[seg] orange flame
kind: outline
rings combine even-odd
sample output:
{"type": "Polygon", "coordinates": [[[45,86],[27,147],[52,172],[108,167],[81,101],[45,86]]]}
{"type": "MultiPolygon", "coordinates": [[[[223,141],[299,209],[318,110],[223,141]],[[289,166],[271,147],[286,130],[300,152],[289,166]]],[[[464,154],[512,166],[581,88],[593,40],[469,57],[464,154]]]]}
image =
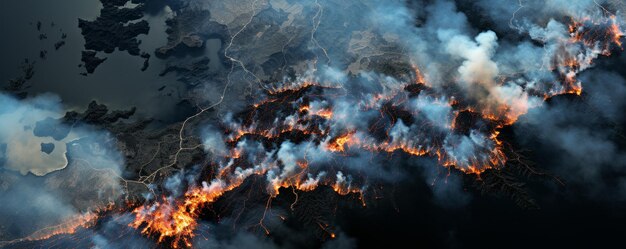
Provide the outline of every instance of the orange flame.
{"type": "Polygon", "coordinates": [[[356,132],[352,131],[345,134],[339,136],[333,139],[332,138],[330,142],[327,146],[327,149],[334,152],[344,152],[345,150],[345,146],[348,145],[348,146],[356,142],[356,140],[353,136],[356,132]]]}

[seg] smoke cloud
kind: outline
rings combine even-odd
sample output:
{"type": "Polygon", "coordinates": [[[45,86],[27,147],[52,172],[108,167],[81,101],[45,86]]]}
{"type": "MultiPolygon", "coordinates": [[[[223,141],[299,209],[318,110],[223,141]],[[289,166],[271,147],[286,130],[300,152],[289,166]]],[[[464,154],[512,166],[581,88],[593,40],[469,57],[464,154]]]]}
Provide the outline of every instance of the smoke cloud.
{"type": "Polygon", "coordinates": [[[123,170],[123,161],[116,149],[114,140],[106,133],[87,126],[63,124],[61,120],[64,114],[59,98],[52,95],[44,95],[19,101],[5,94],[0,94],[0,141],[3,145],[0,175],[0,218],[4,221],[0,231],[4,241],[19,238],[39,239],[42,234],[34,233],[35,231],[59,224],[78,215],[99,209],[118,200],[123,193],[119,178],[123,170]],[[45,149],[46,144],[52,144],[51,148],[45,149]]]}

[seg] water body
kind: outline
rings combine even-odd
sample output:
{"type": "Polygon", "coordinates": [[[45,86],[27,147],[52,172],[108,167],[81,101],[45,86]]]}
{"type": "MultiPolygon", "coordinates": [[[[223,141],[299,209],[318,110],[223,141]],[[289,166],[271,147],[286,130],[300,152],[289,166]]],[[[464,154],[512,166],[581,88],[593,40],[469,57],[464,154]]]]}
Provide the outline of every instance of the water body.
{"type": "MultiPolygon", "coordinates": [[[[167,5],[144,16],[150,25],[149,34],[137,36],[142,41],[140,49],[151,54],[150,67],[145,71],[141,71],[144,59],[136,56],[132,56],[124,51],[116,51],[112,54],[98,53],[98,57],[109,58],[97,68],[94,74],[86,76],[79,75],[86,70],[78,67],[85,41],[78,26],[78,19],[95,20],[102,6],[98,0],[71,0],[59,1],[37,0],[23,0],[0,3],[0,31],[5,39],[0,40],[0,54],[4,55],[0,63],[0,83],[21,75],[20,64],[25,58],[36,61],[35,74],[28,84],[32,86],[28,91],[33,95],[48,92],[55,93],[61,97],[66,107],[79,110],[85,109],[89,102],[93,100],[106,104],[112,109],[127,109],[133,106],[138,108],[136,116],[151,117],[166,121],[181,110],[179,103],[186,90],[186,86],[176,80],[175,74],[169,74],[163,77],[158,76],[167,63],[156,57],[153,52],[167,42],[165,21],[173,14],[167,5]],[[61,40],[61,33],[67,33],[66,45],[55,51],[54,44],[61,40]],[[48,50],[47,57],[44,61],[38,57],[41,50],[48,50]],[[41,31],[37,31],[36,22],[42,21],[41,31]],[[45,33],[48,39],[39,40],[40,33],[45,33]]],[[[211,58],[210,68],[223,68],[217,55],[221,45],[218,39],[207,40],[205,54],[211,58]]]]}

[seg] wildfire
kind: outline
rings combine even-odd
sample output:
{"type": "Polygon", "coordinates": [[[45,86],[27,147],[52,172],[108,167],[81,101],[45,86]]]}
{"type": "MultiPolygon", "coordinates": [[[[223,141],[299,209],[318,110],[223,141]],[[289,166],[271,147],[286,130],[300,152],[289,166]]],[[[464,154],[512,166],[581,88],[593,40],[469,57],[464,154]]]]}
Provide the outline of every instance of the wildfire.
{"type": "MultiPolygon", "coordinates": [[[[502,128],[515,123],[519,117],[528,111],[529,106],[506,100],[487,106],[465,99],[463,95],[443,94],[430,84],[418,66],[413,65],[413,78],[408,82],[395,82],[385,85],[380,91],[355,94],[348,104],[357,111],[370,112],[368,117],[379,116],[380,119],[357,120],[344,116],[339,106],[326,96],[311,95],[312,90],[332,90],[340,87],[320,83],[310,78],[293,82],[282,82],[269,87],[266,98],[251,106],[245,117],[224,120],[224,143],[229,151],[210,160],[219,167],[213,178],[189,188],[182,198],[164,197],[133,209],[134,221],[128,226],[141,230],[142,234],[155,237],[159,243],[167,241],[174,247],[191,247],[201,212],[228,192],[241,186],[247,178],[254,175],[263,176],[270,199],[276,197],[282,188],[291,188],[295,191],[311,191],[320,186],[328,186],[340,195],[359,194],[364,205],[365,180],[359,179],[346,168],[321,166],[307,156],[309,150],[321,153],[319,157],[349,160],[351,156],[346,150],[363,152],[369,155],[403,153],[407,156],[417,157],[430,156],[442,166],[478,176],[489,169],[497,169],[506,165],[505,144],[499,137],[502,128]],[[411,106],[414,95],[430,97],[432,112],[411,106]],[[481,120],[458,121],[463,111],[481,120]],[[277,104],[286,105],[284,109],[276,110],[277,104]],[[444,119],[432,114],[443,114],[444,119]],[[418,85],[420,88],[406,89],[418,85]],[[254,143],[248,147],[246,142],[254,143]]],[[[591,66],[592,61],[600,55],[608,55],[612,44],[621,46],[624,34],[615,16],[606,19],[595,21],[590,18],[574,21],[569,27],[569,36],[558,43],[560,47],[550,62],[550,72],[557,76],[555,82],[541,82],[543,89],[538,89],[534,97],[546,99],[564,93],[581,95],[582,84],[577,77],[581,71],[591,66]]],[[[58,226],[41,230],[28,237],[27,240],[45,239],[57,234],[72,233],[78,229],[93,225],[99,217],[97,213],[86,213],[58,226]]],[[[336,234],[330,233],[332,239],[336,234]]]]}
{"type": "Polygon", "coordinates": [[[621,48],[622,44],[622,40],[625,36],[619,21],[615,15],[612,15],[606,18],[594,19],[590,17],[585,17],[580,20],[573,20],[569,27],[571,39],[570,43],[582,43],[588,48],[599,48],[601,54],[607,56],[611,54],[611,46],[614,45],[621,48]]]}
{"type": "MultiPolygon", "coordinates": [[[[137,229],[141,228],[141,233],[150,236],[156,236],[159,243],[163,242],[169,239],[173,248],[177,248],[182,245],[188,248],[192,246],[191,240],[195,236],[194,232],[198,225],[197,220],[203,208],[214,202],[226,193],[240,186],[246,178],[252,175],[264,175],[272,166],[268,166],[245,171],[236,170],[222,180],[222,178],[214,179],[211,184],[203,183],[203,187],[193,187],[186,192],[182,201],[173,200],[163,197],[161,201],[153,204],[140,206],[133,210],[136,219],[128,225],[137,229]]],[[[303,191],[312,191],[320,185],[332,186],[333,190],[342,195],[353,193],[358,193],[362,195],[362,189],[353,186],[342,173],[338,172],[335,179],[327,178],[321,179],[325,175],[320,175],[316,178],[306,177],[301,172],[290,177],[270,182],[270,188],[275,191],[270,193],[272,197],[277,196],[281,187],[288,188],[293,188],[303,191]]],[[[297,162],[303,173],[308,167],[307,162],[297,162]]]]}
{"type": "Polygon", "coordinates": [[[305,106],[301,106],[299,109],[300,112],[307,113],[312,116],[317,116],[321,117],[325,119],[331,119],[333,115],[333,111],[332,110],[327,108],[323,108],[315,110],[313,110],[307,105],[303,105],[305,106]]]}
{"type": "Polygon", "coordinates": [[[197,226],[197,219],[202,208],[209,204],[214,202],[225,193],[239,186],[244,181],[234,181],[227,185],[222,181],[216,180],[209,186],[205,185],[203,188],[195,187],[187,191],[182,202],[163,198],[161,203],[157,202],[151,205],[137,207],[133,212],[135,215],[135,220],[128,225],[136,229],[142,227],[141,233],[147,235],[157,235],[159,244],[169,238],[173,248],[177,248],[182,244],[191,248],[191,240],[194,236],[194,232],[197,226]]]}
{"type": "Polygon", "coordinates": [[[348,145],[348,146],[356,142],[356,138],[354,138],[355,131],[351,131],[351,132],[346,133],[335,138],[331,140],[327,146],[327,149],[334,152],[344,152],[345,150],[345,146],[348,145]]]}
{"type": "Polygon", "coordinates": [[[102,214],[112,209],[114,205],[110,204],[102,208],[97,209],[93,211],[89,211],[82,213],[74,215],[66,219],[61,223],[57,225],[46,227],[38,230],[26,237],[10,241],[6,241],[0,242],[0,247],[4,245],[9,244],[26,241],[35,241],[48,239],[58,235],[68,234],[72,234],[76,233],[79,229],[85,229],[94,226],[101,217],[102,214]]]}
{"type": "Polygon", "coordinates": [[[418,66],[414,64],[410,65],[412,66],[415,76],[415,83],[420,84],[426,84],[426,81],[424,76],[418,66]]]}
{"type": "Polygon", "coordinates": [[[617,46],[622,47],[622,38],[626,37],[625,36],[624,31],[622,31],[620,26],[616,19],[616,15],[615,17],[614,15],[610,17],[611,23],[611,27],[609,33],[613,35],[613,41],[611,41],[617,45],[617,46]]]}
{"type": "MultiPolygon", "coordinates": [[[[401,127],[396,121],[399,115],[421,115],[419,111],[407,112],[402,110],[409,102],[406,86],[419,84],[419,90],[412,89],[412,94],[437,94],[426,81],[419,67],[413,65],[415,82],[399,82],[392,86],[384,87],[381,92],[364,94],[354,103],[359,111],[379,111],[381,117],[389,117],[393,122],[388,123],[383,118],[368,130],[337,128],[333,125],[338,118],[333,111],[332,101],[312,102],[304,97],[310,89],[317,88],[332,89],[333,87],[310,80],[285,83],[270,88],[268,98],[253,105],[253,115],[273,115],[268,124],[255,120],[243,124],[232,121],[227,122],[228,130],[226,141],[234,147],[220,159],[228,163],[216,163],[221,165],[216,178],[200,187],[191,187],[181,200],[163,197],[160,201],[138,207],[133,212],[136,218],[129,226],[140,229],[143,234],[157,237],[159,242],[171,241],[173,247],[190,246],[202,210],[228,192],[238,187],[251,175],[261,175],[267,179],[267,191],[271,199],[276,197],[282,187],[302,191],[311,191],[320,186],[329,186],[339,195],[359,194],[363,202],[364,186],[355,183],[352,175],[336,170],[320,171],[310,165],[306,153],[289,152],[291,160],[276,158],[275,150],[252,156],[256,161],[247,162],[248,166],[232,164],[233,159],[246,160],[246,154],[251,152],[237,145],[243,136],[255,135],[270,139],[287,137],[296,130],[312,147],[318,146],[330,156],[350,157],[346,152],[347,148],[365,151],[373,154],[402,152],[410,156],[431,156],[444,167],[452,167],[464,173],[479,175],[489,169],[503,168],[507,161],[504,151],[504,142],[499,139],[500,129],[516,122],[517,118],[527,112],[528,106],[513,102],[501,102],[497,107],[471,106],[461,97],[438,96],[433,99],[442,110],[450,110],[448,114],[453,120],[452,124],[420,123],[417,128],[401,127]],[[491,125],[479,134],[461,134],[463,123],[456,122],[461,112],[472,113],[491,125]],[[261,110],[273,110],[266,106],[275,103],[288,104],[293,108],[264,114],[261,110]],[[440,137],[429,135],[434,126],[444,127],[445,133],[440,137]],[[373,133],[378,129],[385,129],[385,138],[374,138],[373,133]],[[474,154],[465,155],[467,148],[474,150],[474,154]],[[295,93],[302,97],[283,97],[295,93]],[[406,133],[411,129],[419,129],[417,133],[406,133]],[[389,130],[399,127],[394,136],[389,130]],[[400,139],[397,134],[405,134],[400,139]],[[465,147],[460,149],[462,141],[465,147]]],[[[570,28],[571,39],[564,44],[554,60],[553,71],[560,76],[559,81],[552,84],[550,89],[540,93],[546,98],[566,93],[581,95],[583,84],[576,78],[579,72],[591,66],[592,60],[599,55],[606,55],[610,44],[620,45],[624,35],[614,17],[597,28],[589,18],[573,23],[570,28]],[[599,48],[600,50],[568,49],[574,43],[599,48]]],[[[330,238],[335,238],[335,233],[330,233],[330,238]]],[[[281,144],[272,144],[278,149],[281,144]]],[[[350,117],[343,121],[351,122],[350,117]]]]}
{"type": "Polygon", "coordinates": [[[303,81],[305,82],[284,83],[283,85],[275,86],[271,89],[269,91],[270,94],[275,95],[282,93],[284,93],[290,91],[296,91],[307,88],[313,86],[318,86],[319,84],[315,82],[311,81],[303,81]]]}
{"type": "Polygon", "coordinates": [[[316,115],[326,119],[328,119],[332,118],[333,114],[332,110],[328,109],[323,109],[318,111],[313,115],[316,115]]]}
{"type": "Polygon", "coordinates": [[[64,234],[71,234],[75,233],[78,229],[90,227],[94,225],[100,216],[97,212],[87,212],[85,213],[76,215],[70,218],[66,221],[58,225],[53,226],[49,227],[39,230],[27,237],[22,240],[26,241],[30,241],[41,240],[49,238],[53,236],[64,234]]]}

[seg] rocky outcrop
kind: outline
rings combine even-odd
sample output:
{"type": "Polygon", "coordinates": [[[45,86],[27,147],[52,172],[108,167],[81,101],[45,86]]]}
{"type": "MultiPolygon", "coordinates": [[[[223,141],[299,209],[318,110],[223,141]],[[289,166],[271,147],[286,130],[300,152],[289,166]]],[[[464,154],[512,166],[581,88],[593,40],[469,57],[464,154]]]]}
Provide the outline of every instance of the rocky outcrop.
{"type": "Polygon", "coordinates": [[[94,51],[82,51],[82,56],[81,60],[84,64],[84,66],[86,69],[87,73],[93,73],[98,66],[105,61],[106,61],[107,58],[101,58],[96,56],[96,52],[94,51]]]}
{"type": "MultiPolygon", "coordinates": [[[[143,17],[142,7],[141,3],[138,7],[132,8],[128,8],[122,7],[129,1],[119,0],[101,0],[103,7],[98,18],[92,21],[79,19],[79,27],[85,40],[85,49],[98,52],[113,53],[116,48],[121,51],[126,51],[131,55],[140,57],[141,53],[139,46],[140,42],[136,37],[141,34],[148,34],[149,30],[149,24],[146,20],[136,21],[143,17]]],[[[92,73],[99,64],[103,62],[97,63],[86,64],[87,73],[92,73]]]]}

